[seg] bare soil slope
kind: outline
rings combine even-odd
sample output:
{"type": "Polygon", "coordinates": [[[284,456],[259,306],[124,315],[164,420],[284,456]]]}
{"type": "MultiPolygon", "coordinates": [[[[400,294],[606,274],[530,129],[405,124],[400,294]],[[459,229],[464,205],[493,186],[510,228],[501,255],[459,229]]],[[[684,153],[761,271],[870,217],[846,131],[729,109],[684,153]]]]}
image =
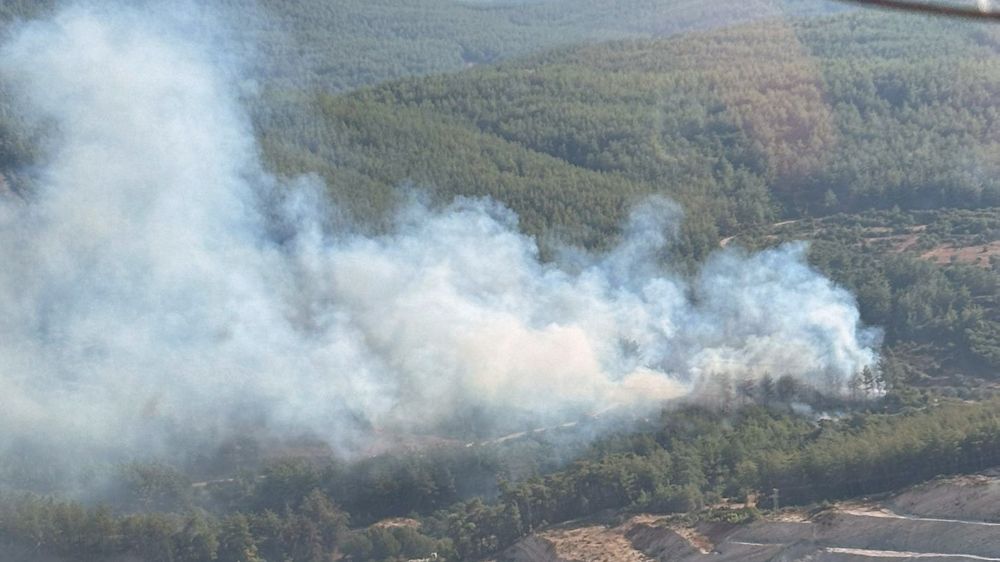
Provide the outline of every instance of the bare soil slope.
{"type": "Polygon", "coordinates": [[[864,500],[840,503],[828,509],[811,511],[787,510],[744,524],[706,522],[690,525],[677,518],[651,515],[633,516],[621,524],[607,525],[596,522],[578,522],[549,529],[532,536],[506,552],[498,560],[510,562],[846,562],[908,560],[931,562],[1000,562],[1000,473],[987,474],[935,480],[878,501],[864,500]]]}

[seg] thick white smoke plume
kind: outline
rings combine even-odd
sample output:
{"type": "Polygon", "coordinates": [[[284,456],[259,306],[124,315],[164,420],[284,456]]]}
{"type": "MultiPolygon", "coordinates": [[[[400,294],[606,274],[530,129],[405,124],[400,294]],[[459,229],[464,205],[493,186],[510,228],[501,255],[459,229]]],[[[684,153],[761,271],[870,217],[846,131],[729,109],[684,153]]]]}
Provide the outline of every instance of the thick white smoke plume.
{"type": "Polygon", "coordinates": [[[316,186],[280,186],[260,168],[251,129],[230,88],[197,45],[123,10],[114,14],[70,8],[48,22],[24,25],[0,52],[0,71],[59,132],[40,190],[30,201],[0,201],[0,447],[24,442],[75,443],[108,451],[157,451],[169,436],[206,435],[249,424],[277,432],[312,432],[344,451],[356,450],[373,428],[432,428],[462,411],[504,412],[546,423],[618,405],[642,407],[691,392],[700,379],[718,374],[794,376],[825,389],[842,389],[848,377],[874,361],[876,332],[861,327],[853,298],[805,265],[802,246],[794,245],[750,256],[731,250],[714,255],[694,281],[685,281],[655,264],[680,216],[670,204],[654,200],[636,210],[621,246],[602,256],[575,259],[573,264],[542,263],[534,240],[518,232],[513,214],[491,201],[460,200],[441,210],[414,203],[402,211],[390,233],[371,237],[332,227],[316,186]],[[279,200],[280,210],[261,211],[264,202],[279,200]]]}

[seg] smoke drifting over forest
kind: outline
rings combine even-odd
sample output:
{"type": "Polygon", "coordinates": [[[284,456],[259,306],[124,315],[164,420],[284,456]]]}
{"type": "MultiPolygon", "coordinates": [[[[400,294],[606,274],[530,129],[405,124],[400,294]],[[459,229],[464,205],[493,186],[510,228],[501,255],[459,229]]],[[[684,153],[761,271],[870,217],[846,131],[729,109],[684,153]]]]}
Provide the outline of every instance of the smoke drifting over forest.
{"type": "Polygon", "coordinates": [[[442,208],[414,202],[400,211],[388,233],[365,236],[336,221],[315,180],[281,182],[268,174],[259,163],[252,129],[218,55],[167,24],[123,9],[111,13],[72,7],[49,21],[20,26],[0,51],[0,73],[57,132],[38,192],[24,200],[0,200],[0,448],[24,443],[75,444],[99,451],[168,453],[175,436],[220,436],[240,426],[265,427],[279,435],[312,432],[346,454],[358,451],[373,428],[431,430],[472,409],[550,423],[617,406],[648,407],[689,394],[710,376],[790,375],[823,389],[843,390],[850,376],[874,362],[879,331],[862,326],[853,297],[807,266],[802,245],[791,245],[753,255],[721,250],[690,280],[659,264],[682,214],[670,203],[656,199],[637,206],[618,246],[601,256],[576,251],[552,263],[541,260],[535,240],[518,232],[516,216],[494,201],[460,199],[442,208]]]}

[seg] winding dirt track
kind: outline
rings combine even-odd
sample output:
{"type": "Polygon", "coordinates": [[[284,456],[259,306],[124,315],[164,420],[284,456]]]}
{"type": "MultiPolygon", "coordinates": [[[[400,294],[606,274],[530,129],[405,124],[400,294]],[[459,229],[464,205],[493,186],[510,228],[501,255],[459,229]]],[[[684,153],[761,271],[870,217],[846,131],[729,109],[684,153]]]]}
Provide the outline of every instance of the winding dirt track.
{"type": "Polygon", "coordinates": [[[954,524],[983,526],[992,527],[1000,527],[1000,523],[970,520],[929,517],[923,517],[912,515],[899,514],[885,508],[846,508],[840,510],[842,513],[859,516],[898,519],[910,521],[950,523],[954,524]]]}
{"type": "MultiPolygon", "coordinates": [[[[802,219],[796,219],[792,220],[787,220],[774,223],[769,226],[770,229],[779,228],[779,227],[794,224],[801,222],[802,219]]],[[[724,238],[720,240],[719,245],[722,248],[726,248],[734,239],[738,238],[739,235],[732,235],[724,238]]]]}
{"type": "Polygon", "coordinates": [[[909,559],[932,558],[949,558],[993,562],[1000,562],[1000,558],[987,557],[972,555],[956,554],[934,553],[924,553],[893,551],[874,550],[831,547],[823,548],[824,552],[836,554],[847,554],[857,556],[872,558],[892,558],[909,559]]]}

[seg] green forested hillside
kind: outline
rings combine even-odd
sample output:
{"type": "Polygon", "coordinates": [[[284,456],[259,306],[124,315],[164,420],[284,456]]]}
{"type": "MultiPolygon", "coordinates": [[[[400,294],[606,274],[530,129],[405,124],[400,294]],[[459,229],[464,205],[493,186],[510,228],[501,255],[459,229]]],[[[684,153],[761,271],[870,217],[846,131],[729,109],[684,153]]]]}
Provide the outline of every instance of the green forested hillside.
{"type": "MultiPolygon", "coordinates": [[[[336,91],[408,76],[463,70],[470,66],[512,58],[556,46],[627,37],[657,37],[697,29],[713,28],[762,19],[822,14],[846,8],[823,0],[755,0],[743,2],[676,0],[625,0],[618,2],[590,0],[221,0],[211,3],[204,15],[220,22],[207,22],[230,39],[238,59],[242,57],[256,77],[276,86],[297,88],[306,85],[336,91]]],[[[0,3],[0,22],[29,19],[67,2],[55,0],[11,0],[0,3]]]]}
{"type": "Polygon", "coordinates": [[[626,37],[653,37],[768,18],[817,14],[839,9],[837,5],[816,0],[758,0],[736,3],[718,1],[664,0],[628,0],[610,3],[597,0],[409,0],[341,1],[309,0],[294,2],[265,1],[256,3],[254,10],[246,0],[226,0],[220,3],[228,21],[237,22],[236,30],[253,30],[252,41],[266,46],[260,70],[283,83],[301,84],[303,80],[327,89],[340,90],[406,76],[452,71],[518,56],[561,45],[626,37]]]}
{"type": "MultiPolygon", "coordinates": [[[[628,37],[655,37],[764,19],[780,20],[844,10],[843,6],[822,0],[758,0],[740,3],[679,0],[632,0],[610,3],[593,0],[517,0],[505,1],[413,0],[296,0],[221,0],[205,10],[207,33],[263,92],[255,110],[267,146],[286,145],[270,152],[271,161],[284,172],[321,171],[328,180],[351,186],[349,198],[341,200],[364,211],[365,218],[372,219],[391,204],[390,192],[411,174],[409,168],[374,171],[371,164],[356,161],[381,158],[373,152],[349,150],[357,144],[332,142],[337,136],[351,131],[336,129],[336,118],[316,123],[318,98],[403,77],[460,71],[557,47],[628,37]],[[339,157],[353,161],[350,165],[337,165],[339,157]],[[330,167],[337,167],[336,180],[330,167]]],[[[526,172],[545,167],[553,185],[602,185],[596,207],[601,213],[609,205],[622,205],[620,196],[608,192],[634,190],[626,185],[611,190],[609,180],[566,169],[563,164],[472,131],[453,131],[447,125],[429,124],[439,116],[421,116],[419,111],[409,113],[443,136],[458,135],[469,149],[481,153],[480,163],[517,158],[533,160],[526,172]],[[478,144],[497,145],[480,151],[478,144]]],[[[37,161],[37,149],[0,82],[0,174],[17,189],[29,181],[18,170],[37,161]]],[[[542,191],[535,185],[522,186],[507,169],[494,172],[506,180],[481,179],[477,184],[461,174],[450,176],[453,184],[467,186],[450,190],[492,195],[507,201],[506,191],[542,191]]],[[[20,1],[0,2],[0,37],[8,25],[38,17],[63,3],[56,0],[20,1]]],[[[571,239],[596,245],[615,225],[612,221],[574,221],[571,239]]],[[[593,217],[593,206],[571,195],[559,195],[562,216],[593,217]]],[[[401,116],[392,118],[420,148],[428,135],[401,116]]],[[[411,179],[426,183],[445,176],[443,164],[435,172],[413,173],[411,179]]],[[[524,218],[532,233],[551,223],[527,212],[524,218]]],[[[373,116],[372,127],[388,127],[368,109],[358,109],[359,115],[373,116]]],[[[440,164],[426,152],[417,156],[426,166],[440,164]]],[[[515,206],[523,212],[539,200],[535,198],[515,206]]],[[[327,116],[342,114],[326,104],[327,116]]],[[[472,170],[462,158],[458,167],[472,170]]]]}
{"type": "Polygon", "coordinates": [[[995,30],[966,25],[865,14],[790,24],[779,21],[661,41],[629,41],[574,48],[468,72],[395,82],[342,97],[317,94],[319,113],[298,122],[293,105],[258,119],[268,158],[283,173],[307,169],[321,172],[347,200],[382,199],[391,187],[409,181],[438,194],[490,194],[514,207],[532,233],[554,229],[588,245],[602,242],[594,234],[613,231],[636,194],[665,193],[684,203],[689,215],[689,244],[696,255],[713,245],[719,234],[782,217],[881,208],[979,207],[999,204],[996,91],[1000,90],[1000,63],[995,56],[995,30]],[[848,33],[869,40],[841,41],[848,33]]]}
{"type": "MultiPolygon", "coordinates": [[[[574,241],[597,246],[614,230],[634,196],[652,192],[669,193],[688,207],[687,243],[695,255],[703,254],[721,233],[805,211],[816,214],[880,207],[983,206],[997,203],[994,94],[997,88],[996,31],[988,27],[875,13],[802,20],[790,16],[827,10],[834,4],[800,1],[727,9],[691,2],[572,3],[556,0],[529,3],[381,2],[257,2],[226,1],[217,5],[239,37],[236,50],[246,49],[265,88],[253,110],[268,160],[282,173],[320,172],[345,201],[371,218],[391,204],[391,190],[407,180],[438,194],[490,194],[514,207],[531,233],[553,230],[574,241]],[[710,21],[743,21],[750,14],[782,14],[753,25],[657,41],[637,40],[566,47],[495,66],[482,64],[464,72],[398,81],[345,97],[332,92],[395,77],[460,69],[473,59],[500,60],[582,40],[689,29],[710,21]]],[[[10,177],[17,168],[33,160],[34,149],[15,111],[0,102],[0,172],[10,177]]],[[[52,2],[4,2],[0,20],[36,15],[52,2]]]]}

